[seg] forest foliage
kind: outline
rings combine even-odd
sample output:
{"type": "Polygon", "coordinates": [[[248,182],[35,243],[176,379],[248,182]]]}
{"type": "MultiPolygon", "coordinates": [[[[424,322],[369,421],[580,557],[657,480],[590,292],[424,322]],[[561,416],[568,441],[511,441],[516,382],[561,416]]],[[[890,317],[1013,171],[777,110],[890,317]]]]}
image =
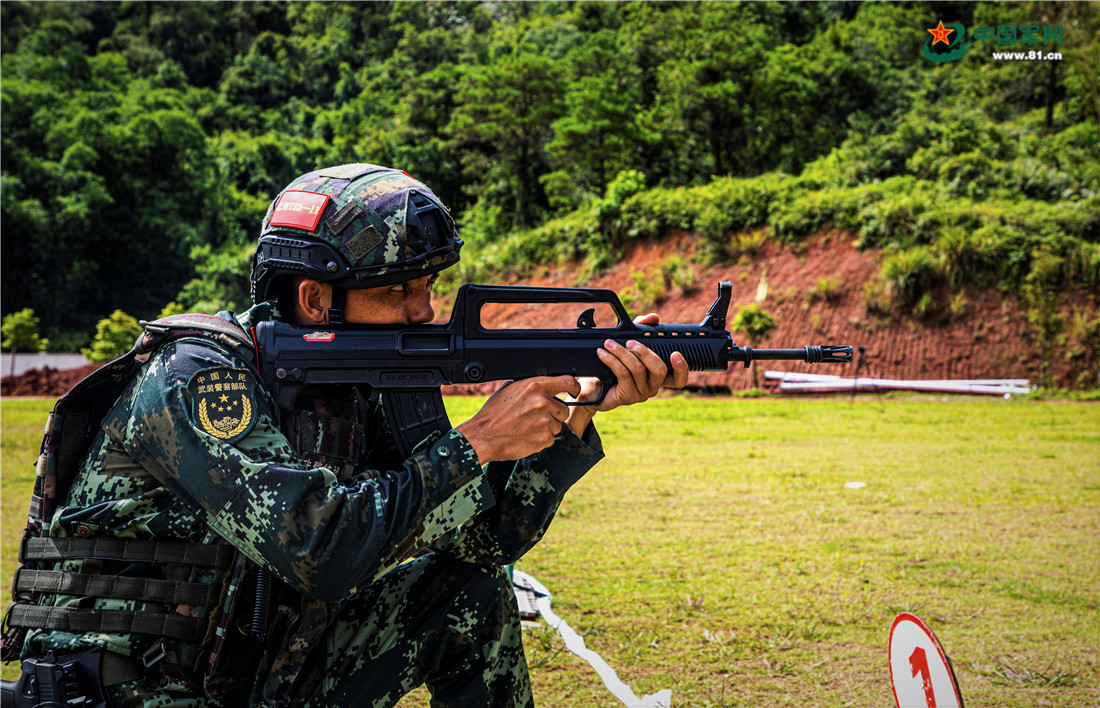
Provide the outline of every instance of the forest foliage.
{"type": "Polygon", "coordinates": [[[1100,13],[1087,4],[506,2],[230,3],[3,3],[0,7],[3,312],[34,309],[54,346],[88,345],[96,322],[118,309],[142,319],[169,311],[239,309],[248,306],[247,276],[258,223],[271,200],[294,176],[326,164],[363,161],[400,167],[432,186],[454,212],[467,245],[456,279],[489,278],[500,272],[579,257],[593,270],[610,265],[626,242],[684,228],[702,233],[713,259],[736,255],[738,231],[758,227],[785,244],[830,225],[858,234],[861,247],[887,250],[877,298],[911,311],[936,281],[979,282],[1025,297],[1037,263],[1043,265],[1045,287],[1100,285],[1100,13]],[[945,65],[920,58],[927,31],[941,19],[976,26],[1039,24],[1062,26],[1061,62],[993,61],[986,50],[945,65]]]}

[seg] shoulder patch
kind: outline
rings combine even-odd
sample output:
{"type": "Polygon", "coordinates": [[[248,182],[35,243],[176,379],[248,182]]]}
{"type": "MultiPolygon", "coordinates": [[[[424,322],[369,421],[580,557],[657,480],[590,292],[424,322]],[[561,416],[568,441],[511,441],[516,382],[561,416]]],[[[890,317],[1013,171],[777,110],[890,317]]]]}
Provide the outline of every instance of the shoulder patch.
{"type": "Polygon", "coordinates": [[[257,419],[255,399],[255,377],[248,369],[221,366],[204,369],[195,373],[187,385],[192,398],[193,419],[200,430],[221,440],[233,442],[245,436],[253,427],[257,419]]]}

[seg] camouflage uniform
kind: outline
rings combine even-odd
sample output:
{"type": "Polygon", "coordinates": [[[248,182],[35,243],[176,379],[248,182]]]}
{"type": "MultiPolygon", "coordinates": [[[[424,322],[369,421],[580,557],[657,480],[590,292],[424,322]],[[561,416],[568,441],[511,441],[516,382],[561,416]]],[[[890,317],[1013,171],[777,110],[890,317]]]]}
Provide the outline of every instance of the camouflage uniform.
{"type": "MultiPolygon", "coordinates": [[[[300,705],[309,706],[388,705],[426,681],[438,706],[529,705],[531,696],[514,598],[502,565],[518,559],[541,538],[566,490],[602,457],[600,440],[591,426],[581,441],[565,426],[552,447],[514,464],[494,463],[482,468],[466,439],[455,430],[425,440],[408,460],[398,459],[378,404],[356,389],[306,391],[292,412],[281,413],[245,355],[207,340],[181,339],[159,348],[107,415],[67,500],[53,515],[50,536],[113,537],[230,544],[239,553],[226,572],[143,563],[121,564],[89,559],[65,561],[66,570],[218,585],[217,602],[161,604],[60,594],[45,596],[56,605],[152,611],[207,618],[205,637],[196,641],[165,639],[162,658],[145,677],[109,688],[114,705],[177,706],[300,705]],[[259,567],[274,576],[269,613],[259,612],[262,641],[249,633],[259,567]]],[[[35,630],[29,633],[24,654],[39,656],[93,646],[136,658],[161,649],[150,635],[35,630]]],[[[259,305],[238,318],[244,328],[273,316],[270,305],[259,305]]]]}

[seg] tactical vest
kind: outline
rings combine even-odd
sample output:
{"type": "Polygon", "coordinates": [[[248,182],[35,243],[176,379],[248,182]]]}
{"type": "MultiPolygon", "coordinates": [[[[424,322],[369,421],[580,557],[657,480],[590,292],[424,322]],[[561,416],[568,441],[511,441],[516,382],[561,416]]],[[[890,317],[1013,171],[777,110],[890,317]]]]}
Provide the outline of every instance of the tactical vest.
{"type": "MultiPolygon", "coordinates": [[[[49,537],[50,522],[60,503],[64,502],[104,417],[158,347],[183,338],[205,338],[253,360],[256,348],[250,335],[233,322],[211,315],[193,314],[172,316],[147,324],[131,351],[92,373],[59,398],[49,415],[38,461],[26,529],[20,546],[19,567],[13,576],[12,599],[4,618],[2,659],[8,661],[19,657],[28,630],[37,629],[75,633],[141,634],[153,637],[156,646],[164,646],[154,638],[181,640],[200,643],[215,633],[211,624],[218,621],[217,605],[224,593],[224,581],[213,584],[73,572],[58,570],[66,559],[97,559],[160,564],[173,569],[168,578],[190,577],[189,569],[212,568],[220,578],[228,575],[236,560],[236,551],[231,545],[100,537],[49,537]],[[200,605],[210,609],[204,618],[186,616],[180,614],[51,606],[42,604],[44,595],[76,595],[151,603],[200,605]]],[[[145,656],[146,666],[160,657],[145,656]]]]}

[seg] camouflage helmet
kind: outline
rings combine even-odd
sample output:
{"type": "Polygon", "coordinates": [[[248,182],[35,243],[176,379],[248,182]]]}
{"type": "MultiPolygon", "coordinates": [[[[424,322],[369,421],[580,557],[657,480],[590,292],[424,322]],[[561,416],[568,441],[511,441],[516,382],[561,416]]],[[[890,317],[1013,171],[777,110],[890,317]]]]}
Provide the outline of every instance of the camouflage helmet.
{"type": "Polygon", "coordinates": [[[251,293],[255,303],[273,298],[273,284],[283,276],[303,276],[333,285],[335,290],[377,287],[397,283],[435,273],[458,262],[461,245],[451,214],[428,187],[402,171],[370,164],[350,164],[317,170],[299,177],[278,195],[266,212],[253,262],[251,293]]]}

